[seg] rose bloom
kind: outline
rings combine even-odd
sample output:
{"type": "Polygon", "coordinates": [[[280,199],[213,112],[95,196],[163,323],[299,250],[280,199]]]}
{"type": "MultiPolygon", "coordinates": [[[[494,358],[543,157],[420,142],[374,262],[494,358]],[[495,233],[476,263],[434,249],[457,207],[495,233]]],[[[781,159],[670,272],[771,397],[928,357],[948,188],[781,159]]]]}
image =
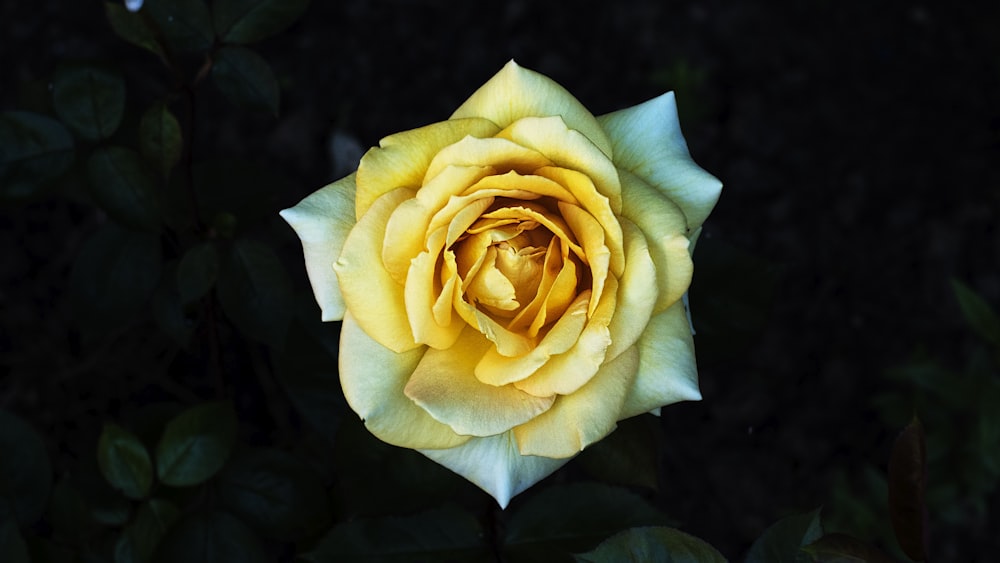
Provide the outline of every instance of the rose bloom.
{"type": "Polygon", "coordinates": [[[672,92],[633,107],[596,117],[555,81],[511,62],[460,106],[448,120],[386,137],[364,155],[355,173],[317,191],[281,214],[302,239],[307,271],[324,320],[343,320],[339,364],[341,383],[347,401],[375,436],[393,445],[414,449],[460,474],[491,494],[502,505],[614,430],[618,421],[682,400],[700,400],[691,330],[683,299],[692,277],[691,243],[718,198],[722,183],[693,163],[680,131],[672,92]]]}

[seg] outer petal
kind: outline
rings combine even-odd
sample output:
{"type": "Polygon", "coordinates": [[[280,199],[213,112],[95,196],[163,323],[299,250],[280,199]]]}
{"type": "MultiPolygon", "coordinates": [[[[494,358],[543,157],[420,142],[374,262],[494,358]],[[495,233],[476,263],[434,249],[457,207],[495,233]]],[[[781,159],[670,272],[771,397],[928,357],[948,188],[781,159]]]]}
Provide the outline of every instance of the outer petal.
{"type": "Polygon", "coordinates": [[[690,285],[693,272],[693,266],[689,249],[690,244],[685,232],[683,212],[654,188],[636,176],[628,172],[622,172],[623,193],[625,194],[624,217],[634,222],[645,234],[656,269],[656,276],[659,293],[654,306],[655,313],[662,311],[677,301],[690,285]]]}
{"type": "Polygon", "coordinates": [[[354,200],[355,196],[355,175],[351,174],[315,192],[291,208],[281,211],[280,215],[296,232],[302,242],[307,272],[316,299],[321,309],[323,321],[341,320],[344,316],[345,306],[338,280],[333,267],[355,222],[354,200]]]}
{"type": "Polygon", "coordinates": [[[617,421],[625,417],[620,413],[634,379],[639,362],[638,351],[633,347],[613,360],[604,364],[589,382],[574,393],[560,397],[549,410],[528,422],[513,429],[519,450],[522,454],[561,458],[571,457],[613,431],[617,421]]]}
{"type": "Polygon", "coordinates": [[[611,141],[594,116],[573,96],[561,86],[546,76],[519,66],[512,60],[476,92],[453,113],[452,118],[481,117],[489,120],[503,128],[524,117],[560,116],[566,124],[584,134],[606,155],[612,156],[611,141]]]}
{"type": "Polygon", "coordinates": [[[348,312],[345,316],[341,334],[339,365],[341,382],[346,399],[352,408],[365,422],[367,428],[381,440],[397,446],[411,448],[448,448],[465,443],[470,438],[456,434],[449,426],[438,422],[404,395],[403,389],[410,375],[423,356],[425,347],[398,354],[386,348],[367,335],[348,312]]]}
{"type": "Polygon", "coordinates": [[[420,450],[425,456],[457,473],[475,484],[495,498],[501,508],[505,508],[511,498],[545,478],[570,460],[531,456],[524,456],[519,453],[512,431],[497,435],[472,439],[458,447],[446,449],[420,450]]]}
{"type": "Polygon", "coordinates": [[[417,347],[408,322],[405,307],[404,287],[395,281],[384,266],[381,257],[386,224],[393,211],[403,202],[413,197],[413,190],[403,188],[386,193],[376,201],[349,234],[339,258],[334,265],[345,302],[361,327],[378,342],[396,352],[401,352],[417,347]]]}
{"type": "Polygon", "coordinates": [[[621,225],[624,233],[626,262],[625,271],[618,284],[618,297],[613,316],[608,327],[611,335],[611,344],[607,351],[607,359],[611,360],[634,344],[644,331],[652,312],[650,304],[655,302],[658,294],[656,278],[656,270],[645,238],[637,226],[629,220],[622,218],[621,225]]]}
{"type": "Polygon", "coordinates": [[[693,340],[683,302],[679,301],[667,310],[652,317],[637,344],[639,351],[638,373],[622,409],[621,418],[631,417],[673,403],[686,400],[700,400],[693,340]]]}
{"type": "Polygon", "coordinates": [[[467,136],[490,137],[501,129],[485,119],[461,119],[435,123],[416,129],[391,135],[382,139],[379,147],[370,149],[362,158],[357,173],[358,188],[356,206],[356,216],[359,220],[374,201],[387,192],[400,187],[418,188],[422,183],[426,169],[436,153],[444,147],[456,142],[467,136]]]}
{"type": "Polygon", "coordinates": [[[405,394],[437,420],[446,424],[459,434],[481,436],[500,434],[545,412],[553,403],[554,397],[535,397],[516,389],[513,385],[495,386],[480,382],[473,374],[477,362],[492,344],[482,334],[467,326],[451,349],[443,350],[429,349],[414,370],[405,389],[405,394]]]}
{"type": "Polygon", "coordinates": [[[664,192],[683,209],[689,228],[693,230],[703,223],[718,200],[722,186],[720,181],[693,162],[681,132],[673,92],[669,92],[658,97],[638,105],[601,116],[597,118],[612,140],[615,163],[622,169],[629,170],[664,192]]]}

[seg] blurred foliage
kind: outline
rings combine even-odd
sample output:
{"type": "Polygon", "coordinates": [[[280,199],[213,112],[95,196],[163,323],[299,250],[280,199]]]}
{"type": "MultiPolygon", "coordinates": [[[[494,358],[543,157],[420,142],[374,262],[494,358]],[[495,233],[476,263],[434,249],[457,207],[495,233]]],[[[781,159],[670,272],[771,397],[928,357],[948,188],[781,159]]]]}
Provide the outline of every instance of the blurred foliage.
{"type": "MultiPolygon", "coordinates": [[[[51,71],[49,99],[0,113],[0,203],[9,208],[58,196],[82,201],[99,211],[69,270],[69,294],[82,347],[105,346],[123,352],[128,332],[158,330],[170,349],[156,352],[171,370],[156,381],[160,391],[100,414],[104,424],[77,464],[54,471],[45,440],[22,416],[0,411],[0,561],[113,563],[259,561],[570,561],[725,561],[712,546],[678,529],[654,499],[663,487],[664,438],[659,421],[648,415],[621,422],[617,431],[503,512],[477,488],[416,452],[388,446],[369,435],[344,402],[337,375],[338,325],[321,323],[308,287],[286,267],[280,247],[289,236],[275,213],[297,191],[288,179],[264,164],[195,151],[197,131],[211,116],[195,116],[196,97],[220,97],[236,112],[281,113],[281,83],[255,44],[292,26],[309,5],[306,0],[147,0],[136,13],[117,2],[104,2],[108,30],[158,61],[147,76],[127,76],[111,61],[68,61],[51,71]]],[[[1000,351],[1000,322],[986,303],[963,284],[954,284],[961,311],[988,347],[972,355],[963,374],[921,358],[888,374],[913,389],[912,401],[888,394],[876,400],[887,424],[897,428],[919,411],[928,425],[925,467],[923,433],[909,428],[887,482],[879,470],[861,472],[872,494],[854,494],[845,483],[835,487],[828,522],[843,530],[853,520],[863,541],[842,533],[825,534],[819,511],[786,517],[765,530],[746,555],[746,562],[890,561],[867,540],[893,538],[890,520],[906,552],[918,559],[926,545],[924,499],[937,522],[953,526],[984,515],[1000,474],[1000,391],[996,372],[1000,351]]],[[[737,355],[751,345],[766,323],[781,269],[725,243],[707,238],[699,243],[699,283],[692,295],[701,352],[714,359],[737,355]]],[[[709,110],[697,104],[706,74],[681,60],[652,78],[677,90],[690,119],[709,110]]]]}

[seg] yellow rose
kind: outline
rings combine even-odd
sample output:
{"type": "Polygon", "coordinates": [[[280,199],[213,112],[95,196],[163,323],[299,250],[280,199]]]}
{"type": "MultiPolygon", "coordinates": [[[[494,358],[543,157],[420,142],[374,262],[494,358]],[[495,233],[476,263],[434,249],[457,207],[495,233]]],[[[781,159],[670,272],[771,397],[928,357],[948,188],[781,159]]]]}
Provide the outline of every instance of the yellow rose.
{"type": "Polygon", "coordinates": [[[324,320],[343,320],[339,366],[345,398],[375,436],[393,445],[415,449],[477,484],[503,505],[614,429],[617,421],[682,400],[700,400],[690,326],[682,300],[692,278],[691,242],[719,196],[722,183],[693,163],[679,129],[673,94],[596,118],[559,84],[512,61],[461,105],[448,120],[387,137],[364,155],[356,173],[323,188],[281,214],[302,239],[308,274],[324,320]]]}

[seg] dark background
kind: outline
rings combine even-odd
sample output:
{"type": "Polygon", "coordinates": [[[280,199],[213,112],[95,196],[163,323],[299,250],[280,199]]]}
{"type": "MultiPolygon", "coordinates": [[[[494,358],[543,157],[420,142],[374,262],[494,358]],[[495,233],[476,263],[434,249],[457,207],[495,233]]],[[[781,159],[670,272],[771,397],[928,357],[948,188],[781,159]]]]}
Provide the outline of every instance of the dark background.
{"type": "MultiPolygon", "coordinates": [[[[295,27],[258,45],[280,80],[282,98],[279,118],[229,110],[206,83],[194,152],[251,158],[279,170],[295,187],[275,196],[278,210],[354,168],[349,155],[391,133],[441,120],[511,58],[560,82],[597,115],[676,89],[684,132],[695,160],[726,185],[699,243],[692,293],[704,401],[664,408],[661,486],[654,499],[680,527],[736,558],[767,525],[786,513],[830,505],[838,474],[857,475],[867,464],[883,470],[896,431],[873,398],[890,392],[905,397],[910,388],[884,376],[919,352],[961,367],[973,340],[951,292],[950,277],[964,281],[996,307],[1000,302],[1000,165],[1000,4],[981,2],[661,2],[640,0],[561,2],[443,2],[411,0],[314,2],[295,27]],[[330,156],[333,137],[343,153],[340,161],[330,156]]],[[[47,436],[57,471],[68,446],[128,406],[155,375],[134,375],[129,357],[91,347],[77,336],[65,297],[69,268],[84,236],[100,218],[73,193],[5,208],[0,216],[0,308],[2,315],[0,406],[23,415],[47,436]]],[[[158,60],[114,37],[97,2],[5,1],[0,6],[0,106],[36,108],[52,69],[68,59],[112,59],[125,70],[132,102],[157,90],[158,60]]],[[[931,542],[945,560],[997,548],[995,513],[947,527],[931,542]]],[[[285,232],[281,252],[297,282],[305,283],[294,240],[285,232]]]]}

